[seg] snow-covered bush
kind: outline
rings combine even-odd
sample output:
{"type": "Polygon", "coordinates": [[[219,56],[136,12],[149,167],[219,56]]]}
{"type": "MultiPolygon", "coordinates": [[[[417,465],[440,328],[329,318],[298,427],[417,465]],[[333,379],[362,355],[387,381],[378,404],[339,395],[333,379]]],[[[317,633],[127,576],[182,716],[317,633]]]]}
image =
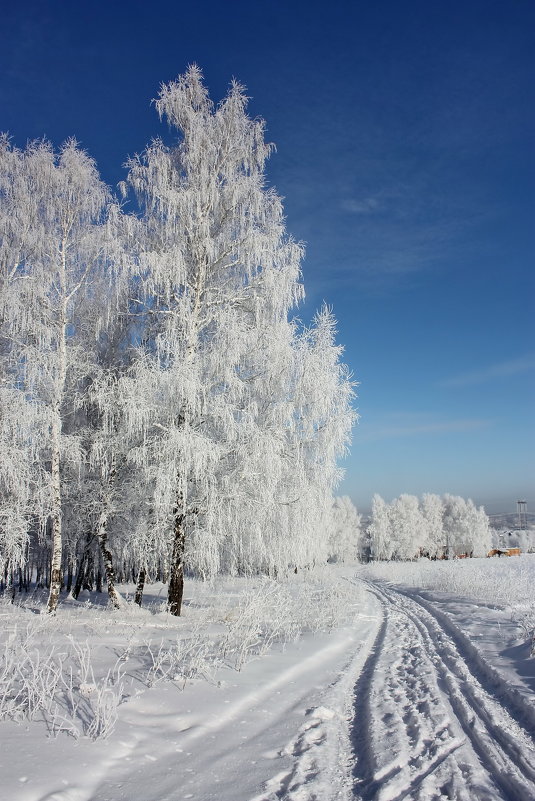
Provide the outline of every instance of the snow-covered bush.
{"type": "Polygon", "coordinates": [[[241,596],[237,605],[224,615],[223,622],[227,629],[220,646],[222,658],[231,660],[238,671],[252,656],[262,654],[275,642],[289,642],[295,640],[301,632],[299,616],[296,605],[287,585],[266,578],[258,582],[254,582],[241,596]]]}
{"type": "Polygon", "coordinates": [[[182,686],[188,681],[200,678],[213,682],[215,674],[220,662],[212,640],[206,638],[206,634],[197,627],[190,636],[183,637],[177,636],[173,642],[169,644],[162,640],[156,645],[149,641],[141,648],[137,649],[136,656],[148,666],[142,675],[144,683],[151,687],[160,682],[166,680],[175,682],[182,686]]]}
{"type": "Polygon", "coordinates": [[[43,719],[53,736],[64,730],[76,738],[84,735],[94,740],[106,738],[113,730],[117,717],[117,709],[123,698],[122,668],[117,664],[100,679],[95,678],[89,646],[79,644],[71,637],[61,638],[61,646],[43,640],[44,629],[41,625],[29,624],[25,627],[16,627],[5,639],[0,655],[0,719],[17,721],[43,719]]]}

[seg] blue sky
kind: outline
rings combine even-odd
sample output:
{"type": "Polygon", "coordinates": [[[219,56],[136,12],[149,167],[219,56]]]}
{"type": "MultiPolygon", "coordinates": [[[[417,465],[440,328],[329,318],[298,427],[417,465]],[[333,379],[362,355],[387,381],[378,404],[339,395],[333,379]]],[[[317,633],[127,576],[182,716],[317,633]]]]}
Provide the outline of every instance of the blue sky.
{"type": "Polygon", "coordinates": [[[409,0],[305,2],[189,2],[161,0],[86,4],[31,0],[3,10],[0,37],[0,130],[11,132],[16,145],[44,135],[57,145],[73,134],[97,161],[104,179],[112,186],[124,177],[123,162],[162,130],[151,102],[162,82],[176,78],[192,61],[200,64],[214,100],[221,99],[232,76],[248,87],[251,114],[266,118],[268,138],[278,147],[268,166],[268,178],[284,197],[288,231],[308,246],[303,271],[308,300],[299,313],[306,322],[324,299],[335,309],[346,359],[359,383],[359,419],[341,491],[366,510],[375,491],[389,499],[401,493],[454,492],[484,504],[489,512],[515,511],[517,497],[528,500],[528,511],[535,511],[535,448],[534,223],[535,175],[534,140],[535,6],[531,0],[409,0]]]}

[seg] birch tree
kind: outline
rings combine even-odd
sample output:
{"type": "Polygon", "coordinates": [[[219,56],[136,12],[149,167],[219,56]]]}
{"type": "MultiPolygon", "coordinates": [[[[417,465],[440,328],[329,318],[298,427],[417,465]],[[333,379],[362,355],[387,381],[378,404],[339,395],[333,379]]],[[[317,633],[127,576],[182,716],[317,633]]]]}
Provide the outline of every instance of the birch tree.
{"type": "Polygon", "coordinates": [[[342,474],[336,463],[348,445],[352,423],[353,382],[341,359],[332,312],[325,307],[305,330],[289,314],[304,296],[299,274],[303,248],[286,233],[281,198],[266,183],[264,169],[273,147],[264,141],[264,121],[248,117],[245,90],[235,81],[217,107],[211,101],[196,66],[162,88],[155,106],[179,136],[173,147],[156,138],[142,155],[131,159],[124,189],[136,193],[140,218],[124,217],[98,175],[94,162],[70,140],[56,153],[48,142],[35,142],[22,151],[0,139],[0,413],[0,445],[8,455],[0,464],[0,566],[24,564],[29,532],[37,530],[52,552],[48,612],[56,611],[62,582],[62,552],[67,554],[69,588],[76,556],[79,562],[74,594],[79,591],[98,541],[113,605],[121,603],[115,588],[112,551],[120,552],[123,564],[139,568],[139,603],[144,577],[161,568],[169,580],[168,609],[174,616],[181,612],[185,566],[206,578],[220,571],[277,573],[327,559],[329,522],[333,491],[342,474]],[[129,297],[126,303],[126,265],[129,273],[129,297]]]}
{"type": "Polygon", "coordinates": [[[316,316],[311,328],[299,331],[296,324],[283,319],[260,330],[258,342],[248,350],[249,357],[246,404],[240,412],[241,428],[238,448],[235,453],[233,477],[224,494],[228,514],[225,564],[228,570],[242,572],[260,571],[278,575],[294,568],[323,562],[327,559],[333,492],[341,476],[336,460],[345,452],[355,414],[352,409],[353,383],[347,369],[340,360],[342,350],[335,342],[335,321],[330,310],[324,307],[316,316]]]}
{"type": "Polygon", "coordinates": [[[2,215],[2,239],[9,244],[3,254],[3,274],[8,283],[3,306],[4,339],[13,343],[19,373],[12,386],[23,387],[26,395],[43,416],[42,440],[44,447],[44,458],[49,465],[49,489],[47,514],[51,531],[52,549],[50,588],[48,612],[56,611],[62,580],[62,468],[81,463],[81,437],[73,429],[69,432],[68,419],[75,416],[76,399],[90,370],[91,350],[87,350],[88,328],[94,333],[99,321],[82,320],[79,313],[81,299],[96,272],[105,270],[108,239],[104,225],[106,210],[111,204],[110,192],[100,180],[94,163],[71,139],[56,154],[47,142],[32,143],[24,152],[11,147],[4,141],[3,154],[8,172],[2,199],[8,212],[2,215]]]}
{"type": "Polygon", "coordinates": [[[443,495],[444,511],[443,522],[446,544],[446,558],[450,558],[464,550],[463,544],[470,536],[469,522],[466,501],[460,496],[456,496],[447,493],[443,495]]]}
{"type": "Polygon", "coordinates": [[[372,504],[372,519],[368,529],[372,558],[376,560],[388,560],[392,558],[394,550],[389,514],[389,506],[381,496],[377,493],[373,495],[372,504]]]}
{"type": "Polygon", "coordinates": [[[360,536],[360,526],[361,518],[351,500],[348,496],[339,496],[334,499],[331,512],[328,562],[352,562],[357,559],[360,536]]]}
{"type": "Polygon", "coordinates": [[[482,506],[477,508],[471,499],[466,500],[459,496],[445,494],[443,498],[444,510],[443,523],[447,555],[451,557],[463,553],[475,553],[482,556],[490,547],[491,539],[488,518],[482,506]]]}
{"type": "Polygon", "coordinates": [[[486,555],[492,546],[492,535],[489,518],[483,506],[474,507],[474,526],[475,534],[473,542],[473,550],[477,556],[481,556],[486,555]]]}
{"type": "Polygon", "coordinates": [[[403,494],[393,501],[389,512],[392,535],[394,542],[394,557],[402,560],[414,558],[418,553],[424,538],[423,518],[420,512],[418,497],[407,494],[403,494]]]}
{"type": "MultiPolygon", "coordinates": [[[[31,146],[25,154],[11,146],[9,138],[3,134],[0,138],[0,446],[2,453],[0,464],[0,569],[5,572],[9,565],[13,570],[22,566],[25,560],[31,520],[42,530],[45,525],[48,507],[45,477],[41,468],[41,433],[44,425],[43,410],[26,392],[23,378],[25,368],[24,337],[14,325],[26,316],[21,288],[25,280],[24,263],[39,237],[39,229],[32,225],[35,216],[35,206],[31,206],[33,166],[46,160],[37,146],[31,146]]],[[[33,178],[35,188],[39,179],[39,173],[33,178]]]]}
{"type": "Polygon", "coordinates": [[[311,327],[303,332],[295,352],[297,373],[294,398],[293,426],[290,430],[290,443],[288,465],[294,481],[301,485],[294,487],[302,501],[293,508],[302,514],[293,536],[300,531],[309,532],[306,543],[308,560],[326,561],[330,510],[333,500],[333,492],[344,474],[337,462],[346,452],[356,415],[353,409],[354,383],[348,370],[341,360],[343,347],[336,344],[336,322],[331,309],[324,305],[316,314],[311,327]]]}
{"type": "Polygon", "coordinates": [[[427,551],[430,556],[435,557],[441,553],[445,542],[443,526],[443,504],[440,496],[431,493],[427,493],[423,495],[421,502],[421,512],[423,520],[423,538],[420,547],[427,551]]]}
{"type": "Polygon", "coordinates": [[[149,406],[135,403],[136,391],[131,391],[132,416],[145,432],[145,446],[138,451],[139,464],[144,463],[152,475],[157,523],[162,531],[164,546],[170,550],[169,611],[180,615],[185,558],[204,576],[219,569],[218,491],[218,469],[239,442],[240,412],[249,377],[243,370],[249,331],[269,306],[273,315],[287,314],[288,306],[302,294],[297,280],[301,248],[285,235],[281,200],[273,190],[265,188],[264,164],[272,149],[264,140],[264,122],[247,118],[244,89],[234,81],[226,98],[216,108],[209,98],[199,69],[194,66],[177,80],[163,86],[156,105],[159,112],[182,136],[177,146],[169,148],[156,139],[141,156],[131,160],[128,180],[144,209],[144,247],[138,255],[139,281],[143,290],[139,309],[149,332],[132,380],[150,400],[149,406]],[[158,453],[159,468],[153,468],[158,453]]]}

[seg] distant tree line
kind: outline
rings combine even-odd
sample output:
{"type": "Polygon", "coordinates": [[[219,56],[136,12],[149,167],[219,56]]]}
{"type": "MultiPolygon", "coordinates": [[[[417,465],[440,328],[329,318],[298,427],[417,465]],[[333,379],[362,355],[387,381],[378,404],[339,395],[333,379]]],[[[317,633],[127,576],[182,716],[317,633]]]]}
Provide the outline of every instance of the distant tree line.
{"type": "Polygon", "coordinates": [[[488,518],[483,507],[476,507],[472,500],[448,494],[441,497],[435,494],[424,494],[420,500],[414,495],[402,494],[388,505],[379,494],[373,497],[371,522],[367,530],[366,544],[361,545],[361,551],[367,552],[367,558],[378,560],[405,560],[426,556],[432,559],[449,558],[463,554],[478,556],[485,556],[491,546],[491,532],[488,518]]]}

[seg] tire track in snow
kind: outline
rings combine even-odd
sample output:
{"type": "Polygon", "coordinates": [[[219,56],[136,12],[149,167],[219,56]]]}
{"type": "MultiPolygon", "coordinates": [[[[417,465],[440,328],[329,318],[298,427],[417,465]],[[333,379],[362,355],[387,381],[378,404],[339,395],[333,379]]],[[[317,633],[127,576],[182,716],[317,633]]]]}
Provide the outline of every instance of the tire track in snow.
{"type": "MultiPolygon", "coordinates": [[[[42,797],[38,801],[144,801],[157,798],[161,801],[175,801],[189,797],[206,801],[279,801],[326,801],[331,798],[331,787],[346,781],[349,772],[346,761],[340,766],[339,751],[347,758],[350,746],[339,749],[338,737],[347,712],[346,703],[365,657],[363,650],[373,639],[376,628],[376,616],[364,617],[354,630],[346,629],[320,639],[289,646],[271,659],[253,661],[242,673],[222,669],[222,687],[203,688],[203,684],[191,685],[170,708],[163,706],[153,710],[149,691],[129,707],[123,708],[117,734],[110,742],[109,754],[83,782],[42,797]],[[209,692],[210,704],[195,709],[195,698],[203,699],[205,692],[209,692]]],[[[345,800],[350,792],[345,785],[336,796],[345,800]]]]}
{"type": "Polygon", "coordinates": [[[352,762],[349,723],[352,718],[351,691],[366,662],[377,638],[377,632],[381,624],[381,606],[374,600],[370,615],[360,614],[359,628],[364,636],[359,640],[355,640],[353,647],[347,654],[347,662],[330,685],[322,690],[322,706],[307,708],[305,721],[296,734],[279,753],[294,758],[290,769],[279,773],[267,782],[264,791],[247,801],[348,801],[351,795],[351,768],[352,762]]]}
{"type": "Polygon", "coordinates": [[[530,716],[524,714],[516,698],[496,682],[497,676],[459,644],[459,637],[451,637],[453,624],[442,620],[431,606],[393,589],[366,582],[369,589],[382,603],[384,617],[372,652],[355,687],[354,715],[352,739],[356,761],[354,772],[354,797],[367,801],[391,801],[450,798],[460,801],[497,801],[532,801],[535,797],[535,751],[526,722],[530,716]]]}
{"type": "Polygon", "coordinates": [[[420,596],[416,596],[412,593],[397,588],[396,592],[400,596],[405,597],[424,609],[436,622],[442,631],[441,635],[445,632],[455,645],[456,649],[462,654],[463,661],[467,663],[471,671],[482,685],[506,707],[509,713],[523,729],[529,732],[532,737],[535,733],[535,708],[527,703],[525,697],[515,688],[508,685],[499,674],[497,670],[489,664],[467,636],[456,626],[448,615],[420,596]]]}
{"type": "Polygon", "coordinates": [[[386,637],[388,621],[386,611],[383,607],[382,621],[373,645],[354,689],[355,703],[355,712],[351,733],[358,770],[359,784],[366,789],[366,797],[371,798],[378,786],[374,776],[375,759],[371,734],[373,725],[372,688],[376,667],[379,661],[386,637]]]}

